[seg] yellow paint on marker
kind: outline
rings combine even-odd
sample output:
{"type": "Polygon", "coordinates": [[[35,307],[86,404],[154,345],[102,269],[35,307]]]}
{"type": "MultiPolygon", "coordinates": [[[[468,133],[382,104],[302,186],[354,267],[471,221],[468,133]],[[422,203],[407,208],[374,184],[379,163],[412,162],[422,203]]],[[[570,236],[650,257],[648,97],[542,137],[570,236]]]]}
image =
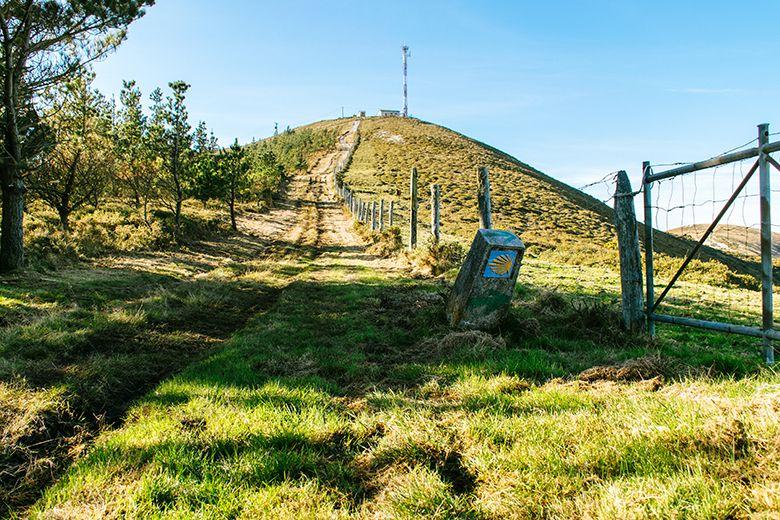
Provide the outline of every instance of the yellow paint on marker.
{"type": "Polygon", "coordinates": [[[490,261],[489,266],[491,270],[497,275],[501,276],[507,274],[511,270],[513,263],[513,258],[509,255],[500,255],[490,261]]]}

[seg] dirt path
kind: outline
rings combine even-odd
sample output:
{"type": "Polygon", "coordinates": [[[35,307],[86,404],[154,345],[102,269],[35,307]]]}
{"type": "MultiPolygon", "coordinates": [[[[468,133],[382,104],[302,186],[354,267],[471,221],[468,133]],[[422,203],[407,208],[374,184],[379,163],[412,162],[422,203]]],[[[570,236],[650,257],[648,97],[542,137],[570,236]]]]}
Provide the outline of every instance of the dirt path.
{"type": "Polygon", "coordinates": [[[339,136],[336,149],[320,158],[310,171],[292,178],[282,200],[266,214],[246,216],[240,220],[240,228],[243,232],[270,242],[315,248],[319,254],[337,249],[348,250],[361,247],[363,243],[352,230],[352,223],[345,214],[332,189],[334,166],[346,157],[349,148],[357,136],[358,122],[356,121],[348,130],[339,136]]]}

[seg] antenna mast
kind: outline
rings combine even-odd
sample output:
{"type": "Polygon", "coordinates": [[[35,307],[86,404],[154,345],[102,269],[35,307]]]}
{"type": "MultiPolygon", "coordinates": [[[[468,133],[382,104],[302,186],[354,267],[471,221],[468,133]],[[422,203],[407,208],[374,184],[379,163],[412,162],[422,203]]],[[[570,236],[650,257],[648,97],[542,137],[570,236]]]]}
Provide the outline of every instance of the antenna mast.
{"type": "Polygon", "coordinates": [[[408,103],[407,80],[407,58],[410,57],[409,46],[403,44],[402,48],[403,58],[403,116],[404,118],[408,117],[408,103]]]}

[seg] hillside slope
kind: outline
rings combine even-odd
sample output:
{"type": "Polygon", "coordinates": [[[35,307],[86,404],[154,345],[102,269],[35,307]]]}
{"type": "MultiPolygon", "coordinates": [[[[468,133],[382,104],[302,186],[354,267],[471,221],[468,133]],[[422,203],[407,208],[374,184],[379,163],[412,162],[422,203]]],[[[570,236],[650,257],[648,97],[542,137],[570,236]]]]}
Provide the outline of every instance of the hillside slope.
{"type": "MultiPolygon", "coordinates": [[[[711,246],[731,253],[749,257],[758,257],[761,253],[760,229],[735,225],[718,225],[706,242],[711,246]]],[[[704,234],[710,224],[696,224],[670,229],[669,233],[697,240],[704,234]]],[[[772,233],[772,240],[773,244],[772,253],[773,258],[780,258],[780,233],[772,233]]]]}
{"type": "MultiPolygon", "coordinates": [[[[369,117],[360,122],[360,143],[342,181],[367,198],[395,199],[401,222],[408,222],[408,196],[409,172],[413,166],[418,170],[421,202],[419,222],[422,227],[428,222],[428,195],[431,183],[440,183],[442,196],[441,222],[444,234],[466,241],[470,240],[478,225],[476,195],[477,167],[486,166],[490,169],[494,226],[516,231],[528,246],[528,254],[576,264],[617,266],[617,259],[612,207],[545,174],[501,151],[449,129],[413,118],[369,117]]],[[[758,271],[756,264],[718,249],[704,247],[698,255],[701,260],[719,260],[733,271],[755,275],[758,271]]],[[[693,242],[689,239],[657,231],[655,243],[657,252],[670,257],[682,257],[692,248],[693,242]]],[[[317,122],[306,128],[339,130],[348,126],[353,118],[317,122]]]]}
{"type": "Polygon", "coordinates": [[[492,197],[495,226],[517,230],[527,242],[540,249],[554,248],[562,237],[572,241],[592,240],[601,245],[613,241],[610,209],[595,199],[558,181],[499,151],[443,127],[413,119],[393,118],[368,118],[361,123],[361,141],[345,179],[348,184],[360,190],[378,193],[384,198],[393,195],[396,188],[400,191],[401,207],[404,208],[410,168],[418,168],[422,198],[427,199],[428,186],[432,183],[440,183],[442,194],[442,224],[445,232],[470,238],[477,225],[476,184],[477,167],[486,166],[490,169],[492,197]]]}

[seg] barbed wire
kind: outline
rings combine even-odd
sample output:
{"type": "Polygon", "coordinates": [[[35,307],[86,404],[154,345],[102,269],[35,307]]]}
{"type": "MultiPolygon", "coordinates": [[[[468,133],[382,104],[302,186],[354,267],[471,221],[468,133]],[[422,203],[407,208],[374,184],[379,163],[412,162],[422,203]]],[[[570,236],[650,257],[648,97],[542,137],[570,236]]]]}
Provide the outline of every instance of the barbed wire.
{"type": "MultiPolygon", "coordinates": [[[[747,147],[754,143],[758,142],[758,138],[756,137],[745,143],[734,147],[706,159],[703,161],[715,159],[747,147]]],[[[683,162],[663,163],[655,163],[650,165],[649,168],[658,167],[684,166],[693,164],[697,162],[703,162],[701,161],[681,161],[683,162]]],[[[780,132],[776,132],[778,133],[769,134],[770,136],[775,135],[780,135],[780,132]]]]}

